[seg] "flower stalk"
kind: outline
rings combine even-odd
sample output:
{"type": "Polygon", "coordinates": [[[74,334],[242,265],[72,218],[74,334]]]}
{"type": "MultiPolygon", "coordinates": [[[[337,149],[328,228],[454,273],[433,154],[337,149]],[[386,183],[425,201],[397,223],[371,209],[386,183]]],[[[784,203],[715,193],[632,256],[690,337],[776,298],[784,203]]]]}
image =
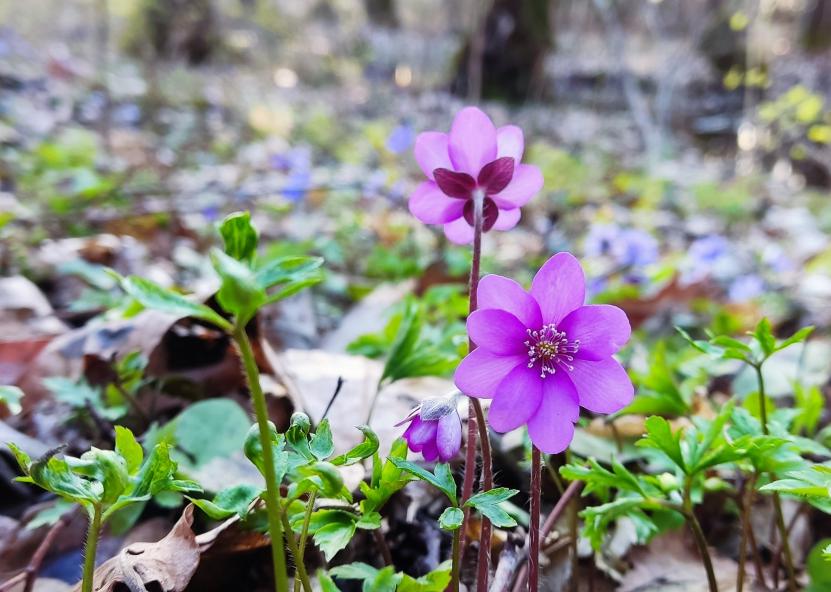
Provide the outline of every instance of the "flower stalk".
{"type": "Polygon", "coordinates": [[[718,587],[712,562],[704,533],[694,512],[691,493],[692,483],[692,478],[687,476],[683,494],[683,513],[695,539],[707,576],[709,588],[710,592],[718,592],[718,587]]]}
{"type": "Polygon", "coordinates": [[[280,484],[276,482],[272,444],[269,437],[268,413],[265,397],[260,383],[259,374],[254,354],[244,326],[237,326],[233,332],[233,337],[238,346],[254,408],[257,421],[260,441],[263,457],[263,463],[266,485],[266,504],[276,592],[288,592],[288,582],[283,541],[283,528],[281,522],[281,509],[279,488],[280,484]]]}
{"type": "Polygon", "coordinates": [[[531,465],[530,488],[531,497],[530,504],[529,549],[529,573],[528,588],[529,592],[537,592],[539,583],[540,526],[541,484],[541,452],[536,446],[532,445],[532,460],[531,465]]]}
{"type": "Polygon", "coordinates": [[[96,553],[98,540],[100,535],[102,520],[102,508],[96,504],[93,508],[86,536],[84,551],[84,560],[82,576],[82,592],[93,592],[96,553]]]}

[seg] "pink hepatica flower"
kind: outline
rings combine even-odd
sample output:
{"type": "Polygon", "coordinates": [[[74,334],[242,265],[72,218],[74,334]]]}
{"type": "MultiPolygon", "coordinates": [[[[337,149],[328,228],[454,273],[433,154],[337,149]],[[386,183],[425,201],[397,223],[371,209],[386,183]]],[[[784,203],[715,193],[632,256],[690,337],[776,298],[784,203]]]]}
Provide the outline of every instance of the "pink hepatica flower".
{"type": "Polygon", "coordinates": [[[509,230],[517,224],[520,218],[520,207],[526,204],[543,186],[543,176],[536,166],[520,164],[524,148],[523,132],[519,127],[512,125],[496,128],[488,116],[476,107],[466,107],[456,115],[449,134],[432,131],[419,134],[415,143],[415,158],[429,180],[421,183],[410,197],[409,209],[418,219],[427,224],[443,224],[446,236],[454,243],[467,244],[473,240],[474,198],[483,198],[483,230],[509,230]]]}
{"type": "Polygon", "coordinates": [[[479,308],[467,320],[468,333],[478,348],[465,357],[455,372],[455,383],[462,392],[470,396],[492,399],[488,417],[490,425],[498,432],[506,432],[526,424],[532,442],[545,453],[562,452],[571,442],[580,407],[599,413],[612,413],[626,406],[633,399],[633,386],[624,369],[612,356],[629,340],[631,330],[627,317],[621,309],[610,305],[585,305],[585,278],[579,262],[570,253],[562,252],[551,257],[536,274],[529,293],[512,280],[494,274],[483,277],[477,291],[479,308]]]}
{"type": "Polygon", "coordinates": [[[402,437],[407,441],[410,450],[421,453],[425,460],[447,462],[457,454],[461,446],[462,429],[461,420],[456,408],[456,396],[428,399],[424,401],[410,413],[408,417],[398,425],[411,422],[402,437]]]}

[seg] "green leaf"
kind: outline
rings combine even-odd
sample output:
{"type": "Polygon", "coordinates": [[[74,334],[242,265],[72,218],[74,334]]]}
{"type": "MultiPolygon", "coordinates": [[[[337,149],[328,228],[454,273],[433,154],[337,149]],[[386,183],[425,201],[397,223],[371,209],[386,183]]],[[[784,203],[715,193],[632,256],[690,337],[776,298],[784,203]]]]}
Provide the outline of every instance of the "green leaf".
{"type": "Polygon", "coordinates": [[[576,464],[569,464],[560,468],[560,473],[569,480],[582,480],[585,484],[584,495],[595,493],[606,499],[610,490],[615,489],[634,493],[645,496],[650,488],[648,484],[637,477],[616,460],[612,459],[612,472],[602,466],[594,459],[588,459],[586,465],[576,464]]]}
{"type": "Polygon", "coordinates": [[[307,481],[311,483],[326,497],[340,497],[344,496],[349,497],[349,493],[345,490],[342,476],[335,466],[330,463],[323,461],[319,461],[306,465],[302,465],[296,468],[297,474],[301,476],[303,481],[307,481]]]}
{"type": "Polygon", "coordinates": [[[265,292],[257,282],[253,272],[244,264],[218,250],[211,251],[211,257],[214,268],[221,280],[221,285],[216,297],[218,302],[222,309],[236,317],[236,324],[243,327],[256,313],[261,306],[266,303],[267,297],[265,292]]]}
{"type": "Polygon", "coordinates": [[[465,504],[465,506],[474,508],[489,519],[495,526],[504,528],[516,526],[516,521],[504,510],[499,506],[505,502],[516,494],[517,490],[500,487],[473,495],[465,504]]]}
{"type": "Polygon", "coordinates": [[[366,581],[363,587],[364,592],[395,592],[397,587],[404,575],[400,573],[396,573],[393,566],[389,566],[380,570],[374,579],[370,582],[366,581]]]}
{"type": "Polygon", "coordinates": [[[406,359],[410,357],[414,350],[419,337],[423,320],[421,308],[415,299],[410,298],[406,302],[396,338],[392,346],[382,374],[381,380],[402,375],[398,368],[403,365],[406,359]]]}
{"type": "MultiPolygon", "coordinates": [[[[278,484],[282,482],[288,470],[288,456],[285,450],[285,439],[284,435],[277,432],[276,428],[272,422],[268,422],[270,441],[271,441],[274,465],[275,477],[278,484]]],[[[264,466],[265,467],[258,424],[253,424],[249,430],[244,442],[243,448],[245,456],[257,467],[261,474],[265,474],[264,466]]]]}
{"type": "Polygon", "coordinates": [[[334,582],[332,578],[322,569],[318,569],[316,573],[317,578],[322,592],[341,592],[334,582]]]}
{"type": "Polygon", "coordinates": [[[241,484],[219,491],[212,501],[201,499],[187,498],[205,512],[212,520],[223,520],[237,514],[241,518],[246,515],[251,504],[262,492],[261,488],[246,484],[241,484]]]}
{"type": "Polygon", "coordinates": [[[229,457],[243,448],[250,426],[247,414],[237,403],[229,399],[218,398],[201,401],[191,404],[173,420],[176,446],[186,453],[188,461],[198,468],[216,457],[229,457]]]}
{"type": "Polygon", "coordinates": [[[28,475],[30,471],[31,459],[27,453],[13,443],[8,443],[7,445],[15,458],[22,472],[26,475],[28,475]]]}
{"type": "Polygon", "coordinates": [[[176,316],[189,316],[207,321],[228,332],[233,330],[232,325],[220,315],[208,306],[193,301],[171,290],[166,289],[146,279],[135,276],[121,279],[122,288],[131,296],[146,308],[157,310],[176,316]]]}
{"type": "Polygon", "coordinates": [[[612,502],[588,508],[579,513],[584,518],[585,524],[583,533],[589,540],[593,549],[599,550],[608,531],[608,524],[625,516],[632,520],[636,526],[636,534],[640,543],[645,543],[653,536],[659,532],[659,528],[651,518],[642,511],[646,508],[653,510],[656,506],[640,496],[622,497],[612,502]]]}
{"type": "Polygon", "coordinates": [[[434,570],[419,578],[415,578],[403,573],[403,577],[397,589],[397,592],[444,592],[450,584],[452,561],[445,561],[434,570]]]}
{"type": "Polygon", "coordinates": [[[828,554],[831,549],[831,538],[824,538],[816,543],[812,548],[808,555],[806,563],[806,570],[811,581],[805,592],[821,592],[831,589],[831,570],[828,565],[828,554]]]}
{"type": "Polygon", "coordinates": [[[637,446],[645,447],[655,449],[661,452],[684,472],[687,470],[684,461],[680,446],[680,439],[681,435],[680,431],[674,434],[668,421],[662,417],[656,416],[652,416],[646,419],[645,425],[647,430],[647,435],[636,443],[637,446]]]}
{"type": "Polygon", "coordinates": [[[391,462],[398,468],[407,472],[422,480],[426,481],[440,490],[448,497],[452,505],[457,505],[456,490],[456,484],[451,472],[448,464],[444,463],[437,464],[435,468],[435,474],[412,462],[395,458],[390,458],[391,462]]]}
{"type": "Polygon", "coordinates": [[[319,257],[311,257],[293,256],[275,258],[264,262],[256,268],[255,276],[258,284],[265,290],[279,284],[293,284],[313,279],[316,284],[323,279],[319,269],[325,261],[319,257]]]}
{"type": "Polygon", "coordinates": [[[806,340],[814,330],[814,326],[808,326],[803,328],[802,328],[788,338],[776,344],[775,351],[780,351],[794,344],[802,342],[806,340]]]}
{"type": "Polygon", "coordinates": [[[309,448],[312,454],[319,460],[324,460],[333,454],[334,450],[334,446],[332,434],[328,419],[323,419],[317,429],[309,441],[309,448]]]}
{"type": "Polygon", "coordinates": [[[0,388],[0,403],[6,406],[11,414],[16,415],[21,411],[21,407],[20,402],[22,401],[24,394],[22,390],[16,386],[2,385],[0,388]]]}
{"type": "Polygon", "coordinates": [[[365,563],[359,562],[352,563],[335,567],[329,570],[330,575],[342,579],[360,579],[358,580],[374,579],[379,570],[365,563]]]}
{"type": "Polygon", "coordinates": [[[346,547],[354,535],[356,528],[356,520],[348,514],[344,512],[337,512],[330,515],[327,523],[314,531],[313,540],[323,553],[327,561],[330,561],[338,552],[346,547]]]}
{"type": "Polygon", "coordinates": [[[346,466],[354,464],[372,456],[376,453],[379,447],[379,441],[378,437],[372,429],[366,425],[356,426],[364,435],[364,440],[349,451],[330,460],[330,462],[337,466],[346,466]]]}
{"type": "Polygon", "coordinates": [[[305,414],[301,412],[294,412],[291,417],[289,429],[286,432],[286,441],[289,447],[295,452],[307,460],[312,460],[315,458],[310,449],[308,435],[311,428],[311,423],[309,417],[305,414]]]}
{"type": "Polygon", "coordinates": [[[94,448],[86,452],[78,460],[67,456],[66,461],[75,472],[92,478],[103,486],[103,494],[100,500],[106,504],[113,503],[123,494],[129,490],[130,480],[125,459],[114,451],[94,448]]]}
{"type": "Polygon", "coordinates": [[[255,256],[258,243],[258,233],[251,223],[249,211],[231,213],[221,223],[219,230],[224,242],[225,253],[238,261],[251,262],[255,256]]]}
{"type": "Polygon", "coordinates": [[[824,408],[825,400],[821,390],[816,386],[804,386],[800,384],[794,384],[795,408],[800,412],[795,419],[792,428],[793,432],[798,434],[803,432],[811,437],[815,433],[824,408]]]}
{"type": "Polygon", "coordinates": [[[122,426],[115,426],[115,436],[116,452],[124,458],[128,473],[133,476],[139,469],[145,456],[142,448],[135,438],[133,434],[129,429],[122,426]]]}
{"type": "Polygon", "coordinates": [[[450,531],[458,529],[462,524],[464,517],[464,512],[460,508],[451,506],[445,509],[439,518],[439,524],[441,529],[450,531]]]}
{"type": "Polygon", "coordinates": [[[79,409],[85,409],[89,403],[96,409],[102,409],[104,406],[101,396],[101,391],[97,388],[91,386],[84,378],[76,381],[66,377],[56,377],[43,378],[42,384],[53,394],[56,399],[73,407],[79,409]]]}
{"type": "Polygon", "coordinates": [[[772,332],[772,328],[770,322],[767,318],[762,318],[756,327],[753,333],[753,337],[757,342],[767,358],[769,356],[776,351],[776,340],[772,332]]]}

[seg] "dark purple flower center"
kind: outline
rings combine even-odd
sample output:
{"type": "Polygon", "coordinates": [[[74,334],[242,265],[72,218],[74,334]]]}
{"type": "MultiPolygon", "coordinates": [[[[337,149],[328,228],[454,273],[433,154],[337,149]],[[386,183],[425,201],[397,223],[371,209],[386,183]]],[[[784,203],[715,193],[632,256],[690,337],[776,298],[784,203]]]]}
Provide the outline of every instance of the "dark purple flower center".
{"type": "Polygon", "coordinates": [[[541,378],[545,378],[547,374],[553,375],[556,371],[558,366],[570,371],[574,369],[570,362],[574,361],[574,355],[579,351],[580,340],[569,340],[565,332],[558,330],[553,323],[545,325],[539,330],[527,329],[528,339],[523,343],[528,349],[527,353],[529,358],[528,368],[532,368],[539,364],[541,378]]]}
{"type": "Polygon", "coordinates": [[[489,196],[494,195],[505,189],[512,179],[514,170],[514,159],[510,157],[501,157],[487,164],[482,168],[476,179],[466,173],[458,172],[443,168],[438,168],[433,171],[435,181],[444,194],[452,198],[466,200],[463,213],[465,219],[469,224],[474,225],[474,199],[479,191],[483,200],[483,231],[489,231],[495,223],[498,216],[498,208],[496,204],[489,196]]]}

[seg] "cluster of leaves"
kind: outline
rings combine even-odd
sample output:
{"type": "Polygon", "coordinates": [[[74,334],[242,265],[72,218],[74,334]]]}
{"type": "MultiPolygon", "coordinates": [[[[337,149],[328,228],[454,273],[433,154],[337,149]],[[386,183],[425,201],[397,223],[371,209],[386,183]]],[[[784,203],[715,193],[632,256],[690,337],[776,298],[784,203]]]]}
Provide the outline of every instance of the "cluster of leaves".
{"type": "Polygon", "coordinates": [[[199,485],[191,481],[176,479],[177,465],[170,457],[168,444],[163,443],[157,444],[146,458],[143,449],[130,430],[121,426],[116,426],[116,441],[115,450],[102,450],[94,448],[77,458],[59,455],[60,449],[52,451],[40,458],[33,460],[15,444],[8,444],[24,475],[16,479],[21,482],[34,484],[58,496],[64,500],[78,504],[85,508],[91,519],[98,514],[102,523],[119,511],[131,505],[147,501],[156,495],[166,491],[181,492],[192,492],[201,491],[199,485]]]}
{"type": "Polygon", "coordinates": [[[357,562],[336,567],[330,570],[328,574],[322,571],[318,571],[318,578],[323,592],[336,592],[340,591],[331,577],[347,580],[361,580],[363,592],[441,592],[447,588],[451,578],[451,564],[449,560],[422,577],[416,578],[402,572],[396,572],[391,565],[380,570],[365,563],[357,562]]]}
{"type": "Polygon", "coordinates": [[[236,319],[234,325],[207,305],[196,302],[172,290],[164,288],[146,279],[136,276],[124,278],[117,276],[124,291],[142,306],[179,316],[189,316],[206,321],[230,333],[237,327],[244,327],[262,306],[284,299],[323,280],[321,268],[323,260],[317,257],[290,256],[261,260],[257,259],[258,233],[251,223],[249,212],[238,212],[225,218],[219,229],[225,244],[225,250],[214,249],[210,254],[213,266],[221,282],[216,298],[221,308],[236,319]]]}
{"type": "MultiPolygon", "coordinates": [[[[351,493],[345,486],[338,467],[348,466],[372,457],[377,459],[378,438],[368,426],[357,427],[364,435],[363,441],[347,452],[336,456],[329,421],[324,419],[313,433],[308,415],[295,413],[285,434],[280,433],[270,424],[270,434],[277,480],[288,484],[285,506],[290,524],[295,531],[312,533],[315,542],[327,558],[331,558],[348,544],[357,529],[375,529],[380,527],[381,516],[377,511],[381,506],[367,505],[365,499],[358,508],[354,505],[351,493]],[[333,508],[314,509],[314,499],[330,501],[333,508]]],[[[256,506],[252,503],[264,495],[262,488],[247,485],[239,485],[219,491],[212,500],[192,499],[210,518],[218,520],[237,515],[257,525],[256,506]]],[[[264,458],[256,423],[250,430],[244,444],[244,451],[249,460],[264,474],[264,458]]],[[[384,501],[406,482],[398,483],[395,475],[387,475],[387,479],[376,485],[375,489],[382,490],[384,501]]]]}

